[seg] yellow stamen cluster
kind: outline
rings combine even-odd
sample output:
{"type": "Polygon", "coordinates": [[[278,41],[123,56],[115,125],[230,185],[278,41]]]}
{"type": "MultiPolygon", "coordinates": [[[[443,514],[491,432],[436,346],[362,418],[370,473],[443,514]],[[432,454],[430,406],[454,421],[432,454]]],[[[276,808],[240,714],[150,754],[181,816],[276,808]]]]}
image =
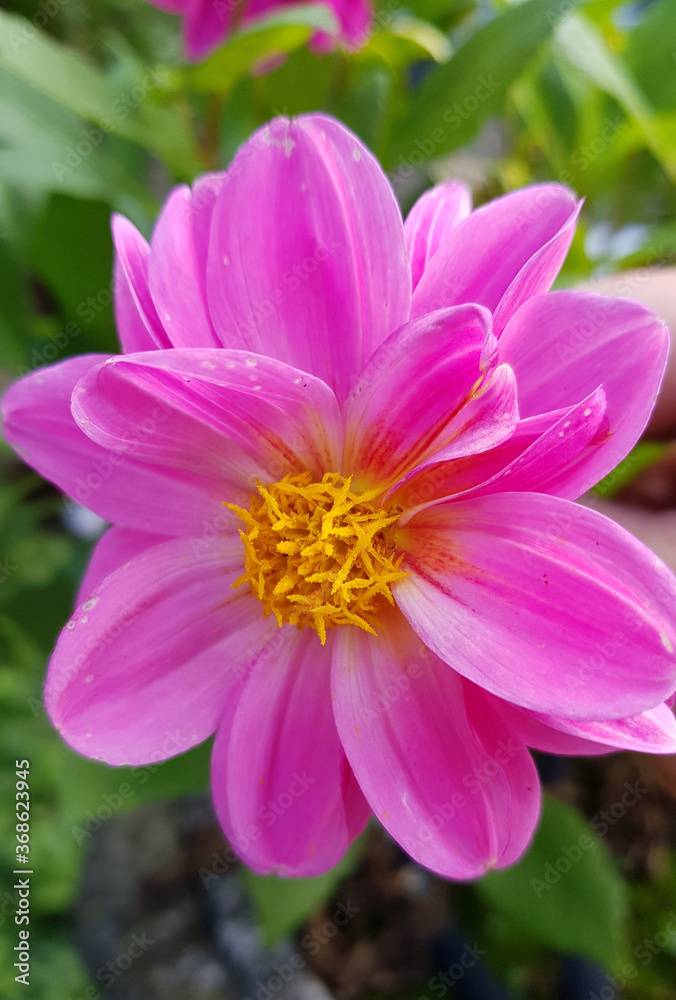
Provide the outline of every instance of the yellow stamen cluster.
{"type": "Polygon", "coordinates": [[[373,504],[378,491],[359,493],[351,490],[351,479],[334,473],[325,474],[321,482],[314,481],[310,472],[297,475],[287,475],[281,481],[265,486],[259,483],[249,510],[230,504],[225,504],[245,523],[246,531],[239,531],[245,547],[245,573],[234,583],[235,588],[248,581],[254,594],[263,603],[266,618],[272,612],[280,626],[285,622],[315,629],[324,645],[327,629],[346,624],[353,624],[375,635],[374,624],[378,606],[383,599],[393,604],[390,584],[408,575],[398,570],[403,556],[396,557],[391,528],[399,517],[373,504]]]}

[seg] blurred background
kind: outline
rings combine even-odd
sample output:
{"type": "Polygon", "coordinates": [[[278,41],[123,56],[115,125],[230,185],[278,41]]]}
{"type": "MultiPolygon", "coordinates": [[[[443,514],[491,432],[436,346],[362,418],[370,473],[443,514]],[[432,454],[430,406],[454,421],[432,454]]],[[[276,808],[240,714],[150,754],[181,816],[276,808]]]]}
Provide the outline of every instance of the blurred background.
{"type": "MultiPolygon", "coordinates": [[[[11,1000],[27,993],[14,979],[14,760],[31,761],[31,997],[37,1000],[268,1000],[272,997],[415,1000],[437,997],[668,1000],[676,995],[676,760],[628,754],[586,759],[538,758],[547,791],[543,820],[530,853],[516,867],[468,885],[446,884],[417,867],[377,828],[370,829],[335,871],[318,879],[284,881],[253,876],[239,867],[213,819],[208,796],[209,744],[147,769],[112,769],[77,756],[52,731],[41,702],[46,663],[103,523],[30,472],[4,443],[0,447],[0,927],[0,998],[11,1000]]],[[[112,306],[111,211],[123,212],[147,235],[171,185],[227,165],[240,143],[272,116],[324,108],[354,129],[382,161],[405,212],[420,193],[440,179],[460,178],[472,188],[476,204],[534,180],[561,180],[586,198],[581,221],[558,285],[600,280],[629,297],[645,298],[676,323],[676,195],[676,1],[532,0],[388,0],[376,5],[372,35],[360,51],[314,55],[306,45],[314,30],[331,28],[330,14],[319,5],[290,6],[234,36],[200,65],[184,62],[179,20],[139,0],[19,0],[0,12],[0,378],[3,383],[70,355],[118,350],[112,306]]],[[[675,400],[670,383],[649,437],[596,491],[676,566],[675,400]]]]}

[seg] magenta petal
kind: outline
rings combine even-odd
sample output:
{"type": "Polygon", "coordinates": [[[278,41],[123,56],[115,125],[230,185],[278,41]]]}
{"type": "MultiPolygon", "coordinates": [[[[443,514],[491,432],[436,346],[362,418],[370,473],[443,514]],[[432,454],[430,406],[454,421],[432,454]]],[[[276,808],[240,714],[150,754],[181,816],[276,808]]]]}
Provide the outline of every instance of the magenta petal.
{"type": "Polygon", "coordinates": [[[83,603],[62,632],[50,664],[45,694],[48,713],[66,741],[79,752],[115,764],[146,764],[181,752],[206,738],[215,729],[225,702],[253,658],[278,626],[262,619],[262,607],[247,588],[233,589],[232,584],[242,571],[242,546],[238,536],[221,536],[209,543],[191,539],[174,539],[147,550],[107,577],[91,597],[83,603]]]}
{"type": "Polygon", "coordinates": [[[559,754],[585,755],[605,753],[620,749],[640,752],[670,754],[676,752],[676,718],[667,704],[661,704],[638,715],[626,718],[598,722],[569,719],[558,716],[540,714],[524,710],[500,700],[493,699],[497,708],[509,722],[523,742],[536,749],[559,754]]]}
{"type": "Polygon", "coordinates": [[[330,4],[339,20],[341,32],[341,41],[350,48],[358,48],[364,45],[368,39],[372,21],[372,10],[370,0],[330,0],[330,4]]]}
{"type": "Polygon", "coordinates": [[[220,344],[213,330],[206,303],[205,277],[196,249],[192,210],[192,193],[188,187],[182,186],[173,190],[166,202],[158,219],[153,233],[149,266],[149,284],[158,313],[173,347],[214,347],[220,344]]]}
{"type": "MultiPolygon", "coordinates": [[[[200,175],[192,184],[192,217],[193,237],[197,271],[200,278],[200,287],[206,289],[206,280],[208,261],[209,246],[213,216],[220,192],[227,183],[228,176],[226,171],[217,171],[200,175]]],[[[206,302],[206,290],[203,297],[206,302]]]]}
{"type": "Polygon", "coordinates": [[[511,435],[484,451],[474,453],[426,467],[422,467],[397,488],[397,503],[404,509],[416,508],[423,504],[461,494],[498,478],[501,473],[559,421],[567,417],[569,410],[564,409],[535,417],[518,420],[511,435]]]}
{"type": "Polygon", "coordinates": [[[387,615],[376,638],[354,628],[338,630],[333,660],[334,711],[342,743],[364,793],[380,822],[415,860],[443,876],[458,879],[476,878],[492,867],[501,867],[514,861],[526,847],[538,819],[540,781],[526,748],[509,743],[511,731],[488,705],[480,716],[465,700],[465,684],[458,675],[426,649],[396,612],[387,615]]]}
{"type": "Polygon", "coordinates": [[[450,422],[446,432],[451,441],[421,463],[393,488],[388,498],[396,496],[396,502],[403,508],[429,501],[432,494],[424,495],[429,486],[438,497],[438,487],[450,478],[449,488],[452,492],[459,487],[449,472],[470,455],[469,461],[495,449],[511,437],[518,423],[518,412],[515,377],[508,365],[499,365],[485,377],[480,386],[450,422]]]}
{"type": "Polygon", "coordinates": [[[507,194],[474,211],[447,236],[425,271],[413,296],[411,317],[464,302],[476,302],[496,312],[504,295],[506,304],[499,313],[502,326],[507,318],[504,310],[510,302],[515,309],[524,297],[546,292],[553,282],[573,235],[578,203],[570,190],[559,184],[539,184],[507,194]]]}
{"type": "Polygon", "coordinates": [[[157,535],[135,530],[113,526],[105,532],[96,544],[84,577],[81,583],[76,601],[76,608],[89,598],[95,589],[99,587],[107,576],[150,548],[169,540],[166,536],[157,535]]]}
{"type": "Polygon", "coordinates": [[[340,457],[340,412],[333,392],[323,382],[271,359],[222,349],[171,350],[116,358],[91,370],[75,389],[72,409],[83,430],[96,442],[120,454],[148,463],[185,471],[187,483],[193,476],[210,478],[225,501],[255,489],[255,480],[275,481],[287,472],[301,472],[311,468],[319,477],[325,468],[337,468],[340,457]]]}
{"type": "Polygon", "coordinates": [[[323,379],[335,389],[341,401],[374,349],[409,317],[410,281],[401,215],[388,180],[372,154],[343,125],[327,117],[312,114],[289,121],[279,118],[256,133],[239,152],[230,168],[214,213],[207,284],[211,316],[224,346],[249,349],[275,357],[323,379]]]}
{"type": "Polygon", "coordinates": [[[614,468],[638,440],[650,416],[665,369],[669,343],[668,330],[654,313],[639,303],[580,292],[561,291],[531,299],[511,319],[500,340],[500,360],[509,364],[516,373],[521,416],[528,417],[557,408],[576,405],[601,383],[606,396],[607,440],[589,451],[588,456],[546,488],[574,500],[614,468]]]}
{"type": "Polygon", "coordinates": [[[471,194],[464,184],[457,182],[448,182],[437,185],[423,194],[414,205],[406,218],[404,228],[411,270],[412,288],[415,290],[425,269],[443,241],[458,224],[470,214],[472,207],[471,194]]]}
{"type": "Polygon", "coordinates": [[[404,326],[385,341],[369,361],[350,393],[345,408],[346,440],[346,466],[366,481],[376,483],[392,482],[425,458],[445,447],[463,428],[463,413],[483,375],[482,354],[490,332],[490,314],[479,307],[468,305],[426,316],[404,326]],[[460,425],[452,430],[455,417],[460,425]]]}
{"type": "Polygon", "coordinates": [[[358,788],[338,737],[331,707],[329,646],[322,647],[313,631],[284,626],[252,662],[237,696],[227,703],[215,742],[212,767],[212,788],[217,812],[227,837],[249,867],[258,872],[274,872],[287,876],[310,876],[324,872],[338,862],[355,836],[365,827],[370,811],[358,788]]]}
{"type": "Polygon", "coordinates": [[[399,535],[407,554],[401,567],[412,575],[392,585],[397,603],[423,641],[464,676],[508,701],[544,713],[588,720],[613,719],[637,714],[662,702],[676,687],[675,625],[676,579],[652,553],[612,521],[588,509],[557,498],[537,494],[508,493],[440,505],[415,516],[399,535]]]}
{"type": "MultiPolygon", "coordinates": [[[[3,399],[4,437],[26,462],[76,501],[83,504],[105,519],[138,530],[167,535],[203,534],[206,525],[220,525],[224,518],[222,488],[212,481],[193,477],[191,483],[183,476],[115,454],[93,441],[79,429],[71,413],[71,398],[74,386],[103,360],[101,354],[73,358],[33,373],[11,386],[3,399]]],[[[139,437],[139,427],[134,427],[132,441],[139,437]]]]}
{"type": "Polygon", "coordinates": [[[525,492],[556,493],[558,484],[568,476],[577,463],[587,460],[588,449],[595,447],[600,438],[604,441],[607,435],[605,415],[606,403],[604,389],[598,388],[579,404],[568,410],[515,458],[501,469],[492,477],[459,497],[464,499],[489,493],[508,492],[525,492]]]}
{"type": "Polygon", "coordinates": [[[530,258],[513,280],[503,295],[495,312],[493,321],[495,337],[499,337],[508,321],[523,303],[536,296],[549,291],[566,257],[573,238],[582,204],[580,200],[575,210],[563,224],[556,234],[530,258]]]}
{"type": "Polygon", "coordinates": [[[151,248],[131,222],[121,215],[113,214],[111,225],[115,247],[114,281],[115,295],[115,314],[119,338],[124,352],[129,353],[171,347],[170,342],[158,316],[148,286],[148,262],[151,248]]]}
{"type": "Polygon", "coordinates": [[[227,0],[186,0],[185,12],[186,18],[184,25],[184,40],[186,51],[190,59],[197,61],[201,60],[220,44],[228,34],[233,12],[236,8],[234,3],[227,0]]]}

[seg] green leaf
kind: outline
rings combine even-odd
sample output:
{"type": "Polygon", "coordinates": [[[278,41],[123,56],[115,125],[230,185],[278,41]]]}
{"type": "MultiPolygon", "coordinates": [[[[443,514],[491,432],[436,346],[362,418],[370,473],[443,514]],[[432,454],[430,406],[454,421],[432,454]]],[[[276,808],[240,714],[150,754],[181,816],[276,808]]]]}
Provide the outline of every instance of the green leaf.
{"type": "Polygon", "coordinates": [[[363,844],[363,837],[352,844],[340,862],[331,870],[319,876],[311,878],[281,878],[273,875],[262,876],[245,869],[244,874],[245,883],[252,896],[263,932],[265,945],[270,946],[299,927],[304,921],[330,899],[339,883],[349,876],[358,864],[363,844]]]}
{"type": "MultiPolygon", "coordinates": [[[[207,741],[181,754],[158,763],[134,767],[112,767],[69,751],[64,756],[61,778],[64,835],[72,839],[84,852],[93,832],[111,817],[150,802],[196,793],[207,789],[209,785],[209,765],[211,753],[211,741],[207,741]]],[[[172,733],[167,731],[167,751],[172,751],[172,733]]]]}
{"type": "Polygon", "coordinates": [[[405,14],[397,14],[392,16],[385,29],[374,33],[364,47],[357,55],[357,60],[371,62],[375,56],[393,69],[406,67],[412,63],[431,58],[440,63],[445,63],[450,59],[452,52],[451,44],[447,36],[432,24],[405,14]]]}
{"type": "Polygon", "coordinates": [[[337,22],[327,7],[317,4],[306,4],[286,8],[256,22],[250,26],[235,33],[225,44],[200,66],[186,70],[187,85],[191,89],[224,95],[229,93],[237,82],[264,60],[287,54],[304,45],[315,32],[320,31],[334,36],[337,30],[337,22]]]}
{"type": "Polygon", "coordinates": [[[661,0],[650,7],[641,21],[630,33],[625,58],[626,63],[640,87],[655,107],[672,111],[676,103],[676,7],[672,0],[661,0]]]}
{"type": "Polygon", "coordinates": [[[523,859],[512,868],[488,874],[476,887],[488,904],[511,918],[535,939],[563,953],[577,953],[592,958],[611,971],[618,968],[623,958],[623,932],[627,908],[625,885],[617,871],[604,844],[575,809],[551,797],[545,797],[541,822],[531,848],[523,859]]]}
{"type": "Polygon", "coordinates": [[[502,110],[508,90],[553,31],[555,24],[565,9],[560,0],[528,0],[519,6],[510,8],[476,31],[448,62],[434,69],[415,92],[407,113],[394,128],[387,152],[388,166],[395,165],[400,157],[406,164],[411,153],[418,150],[427,159],[445,154],[463,145],[475,136],[484,121],[502,110]]]}
{"type": "Polygon", "coordinates": [[[429,22],[403,14],[398,14],[394,19],[389,30],[395,36],[412,41],[427,55],[439,63],[445,63],[450,59],[452,52],[450,43],[446,35],[429,22]]]}
{"type": "Polygon", "coordinates": [[[135,219],[156,211],[155,200],[138,179],[130,175],[117,157],[102,145],[83,157],[77,151],[77,145],[87,138],[87,128],[84,121],[0,66],[0,178],[10,185],[37,192],[58,191],[84,197],[109,199],[116,208],[135,219]]]}
{"type": "Polygon", "coordinates": [[[664,131],[656,127],[654,110],[622,60],[611,52],[602,35],[588,19],[579,14],[565,19],[556,33],[556,45],[559,51],[601,89],[614,98],[641,130],[646,144],[671,179],[676,181],[676,164],[673,157],[673,142],[665,141],[664,131]]]}
{"type": "MultiPolygon", "coordinates": [[[[476,9],[477,0],[416,0],[415,7],[416,16],[421,19],[434,22],[445,30],[450,30],[476,9]]],[[[387,27],[393,16],[391,0],[387,0],[379,5],[383,8],[376,12],[375,22],[387,27]]]]}
{"type": "Polygon", "coordinates": [[[113,353],[119,349],[115,336],[112,303],[113,249],[110,228],[111,206],[103,202],[78,199],[54,194],[47,203],[33,231],[30,247],[31,263],[58,301],[64,321],[69,321],[69,335],[65,350],[69,353],[85,353],[90,350],[113,353]],[[68,254],[54,252],[60,246],[68,247],[68,254]]]}
{"type": "Polygon", "coordinates": [[[619,465],[599,482],[594,488],[594,492],[605,498],[612,498],[628,485],[642,472],[657,462],[664,454],[666,447],[666,443],[654,441],[640,441],[619,465]]]}
{"type": "Polygon", "coordinates": [[[172,108],[157,106],[157,98],[169,81],[169,74],[160,66],[149,69],[126,90],[120,90],[112,76],[108,76],[79,52],[63,45],[40,31],[27,19],[0,11],[0,51],[4,69],[62,107],[95,124],[100,131],[125,138],[162,157],[176,169],[185,172],[196,172],[200,166],[189,131],[180,113],[172,108]],[[135,94],[135,85],[140,89],[140,95],[135,94]]]}
{"type": "Polygon", "coordinates": [[[376,65],[366,67],[356,78],[335,109],[336,116],[362,139],[370,149],[377,149],[385,115],[390,101],[393,82],[392,72],[386,66],[376,65]]]}
{"type": "Polygon", "coordinates": [[[17,370],[25,359],[25,353],[23,339],[26,328],[30,324],[29,311],[29,304],[26,279],[23,270],[13,258],[10,251],[8,234],[0,228],[0,367],[8,371],[17,370]]]}
{"type": "MultiPolygon", "coordinates": [[[[280,114],[292,116],[314,111],[318,108],[327,106],[336,87],[336,76],[346,69],[345,55],[337,52],[320,59],[306,46],[302,46],[286,58],[282,65],[273,71],[260,76],[242,79],[238,85],[249,92],[244,100],[248,114],[253,116],[246,134],[238,136],[245,140],[261,121],[269,120],[280,114]]],[[[235,141],[230,134],[234,122],[237,87],[228,97],[228,104],[224,114],[225,130],[229,144],[235,141]]]]}

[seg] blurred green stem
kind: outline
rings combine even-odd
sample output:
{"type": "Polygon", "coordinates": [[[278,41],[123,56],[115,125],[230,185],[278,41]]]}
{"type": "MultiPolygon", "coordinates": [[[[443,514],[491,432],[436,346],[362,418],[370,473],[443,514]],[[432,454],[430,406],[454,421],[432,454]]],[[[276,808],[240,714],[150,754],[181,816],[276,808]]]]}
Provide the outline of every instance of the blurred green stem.
{"type": "Polygon", "coordinates": [[[206,119],[205,136],[202,151],[205,167],[209,170],[217,169],[219,165],[221,126],[225,101],[223,95],[217,94],[212,94],[209,99],[206,119]]]}

